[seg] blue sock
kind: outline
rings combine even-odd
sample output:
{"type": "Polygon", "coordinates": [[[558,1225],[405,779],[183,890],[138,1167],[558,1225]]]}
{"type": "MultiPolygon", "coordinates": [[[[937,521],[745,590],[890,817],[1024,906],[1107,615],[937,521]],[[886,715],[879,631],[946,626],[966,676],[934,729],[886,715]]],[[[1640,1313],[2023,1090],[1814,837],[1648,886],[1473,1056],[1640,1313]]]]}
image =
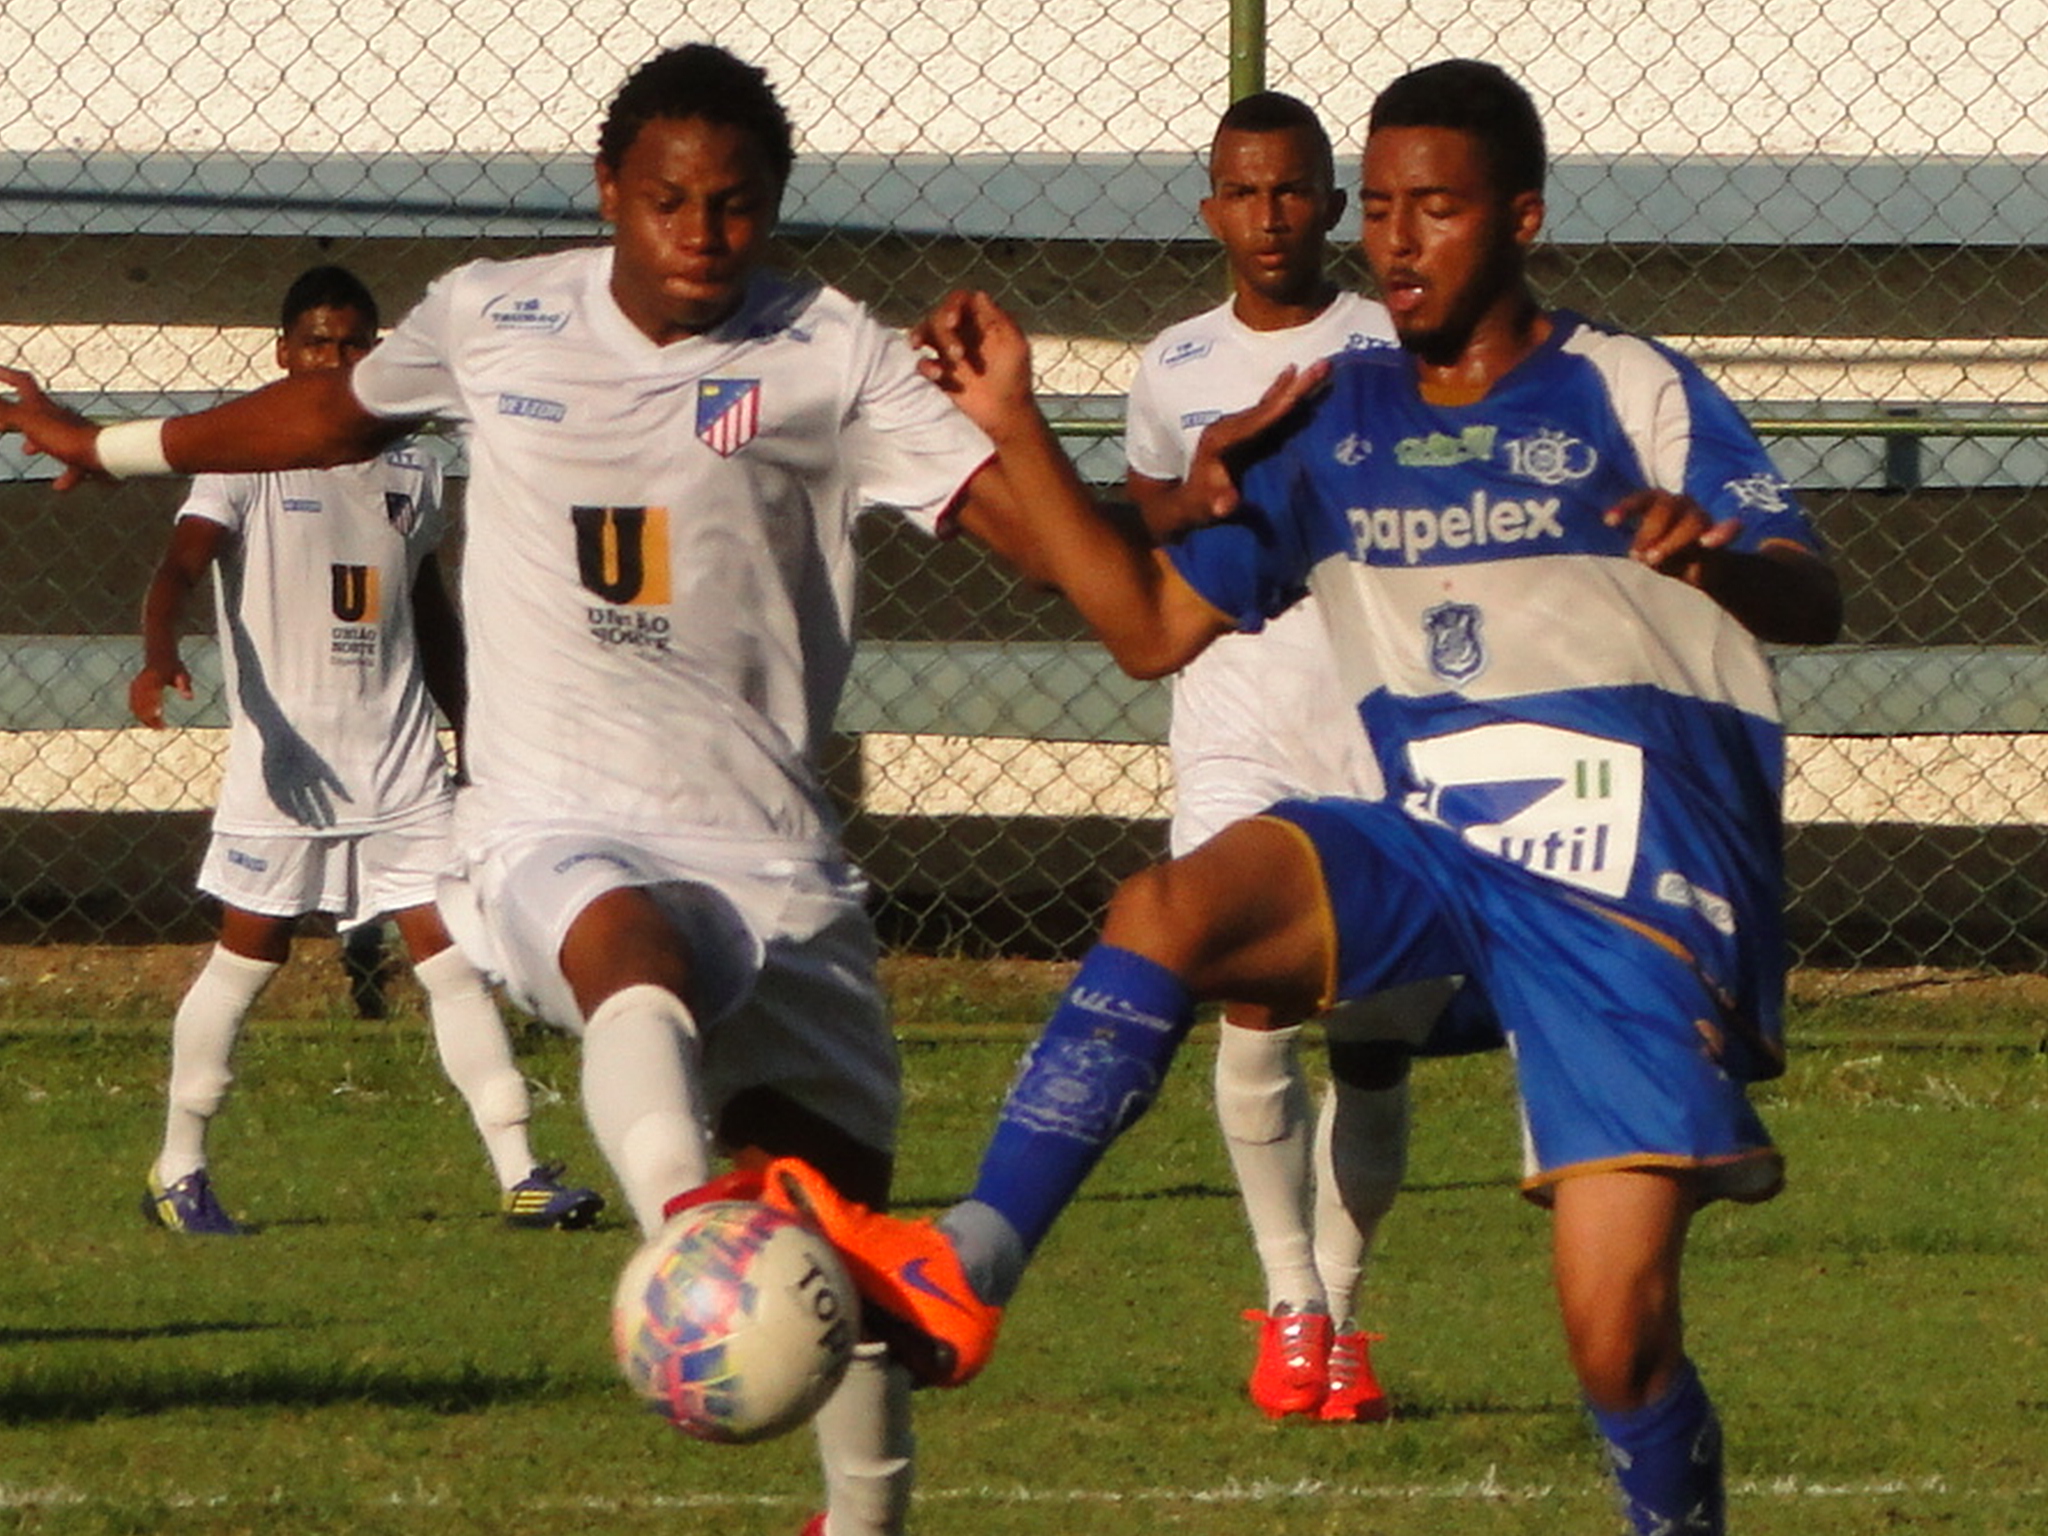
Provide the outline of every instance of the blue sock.
{"type": "Polygon", "coordinates": [[[971,1200],[993,1209],[1014,1230],[1026,1255],[1034,1251],[1110,1143],[1149,1108],[1173,1055],[1193,1023],[1193,1005],[1185,986],[1170,970],[1132,952],[1100,944],[1089,952],[1041,1035],[1026,1054],[984,1155],[971,1200]]]}
{"type": "Polygon", "coordinates": [[[1685,1360],[1662,1398],[1634,1411],[1614,1413],[1591,1409],[1620,1489],[1625,1512],[1637,1533],[1680,1532],[1724,1536],[1725,1516],[1721,1431],[1717,1416],[1691,1361],[1685,1360]]]}

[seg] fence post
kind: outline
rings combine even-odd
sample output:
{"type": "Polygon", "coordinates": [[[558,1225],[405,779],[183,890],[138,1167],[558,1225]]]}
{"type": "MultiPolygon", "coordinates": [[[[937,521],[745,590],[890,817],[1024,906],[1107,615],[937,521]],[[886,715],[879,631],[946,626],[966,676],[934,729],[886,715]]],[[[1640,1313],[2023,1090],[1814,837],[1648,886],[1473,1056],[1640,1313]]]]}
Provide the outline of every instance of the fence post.
{"type": "Polygon", "coordinates": [[[1231,0],[1229,54],[1229,95],[1232,102],[1266,88],[1266,0],[1231,0]]]}

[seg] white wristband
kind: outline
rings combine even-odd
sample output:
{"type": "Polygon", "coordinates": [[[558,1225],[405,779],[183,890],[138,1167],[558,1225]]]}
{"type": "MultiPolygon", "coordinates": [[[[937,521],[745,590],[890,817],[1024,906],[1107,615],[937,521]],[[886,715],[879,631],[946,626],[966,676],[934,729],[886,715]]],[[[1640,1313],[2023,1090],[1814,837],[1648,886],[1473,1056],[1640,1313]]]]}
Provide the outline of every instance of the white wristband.
{"type": "Polygon", "coordinates": [[[144,476],[172,474],[172,469],[163,450],[164,419],[144,419],[121,422],[101,429],[95,441],[95,449],[103,472],[117,480],[144,476]]]}

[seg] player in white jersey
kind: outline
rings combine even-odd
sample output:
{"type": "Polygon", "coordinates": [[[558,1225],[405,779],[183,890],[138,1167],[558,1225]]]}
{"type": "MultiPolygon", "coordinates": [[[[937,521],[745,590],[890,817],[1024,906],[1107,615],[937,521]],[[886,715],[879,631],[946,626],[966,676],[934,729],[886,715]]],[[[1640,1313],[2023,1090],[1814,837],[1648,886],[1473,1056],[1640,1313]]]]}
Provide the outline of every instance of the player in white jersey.
{"type": "MultiPolygon", "coordinates": [[[[331,469],[197,477],[143,605],[145,659],[130,685],[131,708],[141,724],[162,729],[164,690],[192,697],[191,679],[179,655],[179,625],[191,590],[212,570],[231,724],[227,765],[199,887],[222,902],[220,939],[174,1017],[166,1128],[143,1211],[171,1231],[230,1236],[243,1230],[220,1204],[207,1167],[206,1132],[230,1085],[232,1051],[247,1015],[288,954],[297,919],[312,910],[334,913],[344,934],[390,916],[404,940],[427,999],[438,1052],[486,1144],[507,1222],[524,1227],[586,1227],[603,1207],[596,1192],[562,1185],[557,1166],[536,1164],[527,1135],[530,1099],[500,1015],[478,971],[453,947],[432,906],[437,875],[448,860],[452,789],[436,732],[435,699],[459,719],[463,682],[460,632],[432,555],[445,526],[440,462],[420,447],[401,442],[370,462],[331,469]]],[[[352,273],[330,265],[302,273],[283,298],[276,358],[288,377],[342,370],[369,352],[378,330],[375,299],[352,273]]]]}
{"type": "MultiPolygon", "coordinates": [[[[875,940],[815,764],[850,662],[856,514],[875,505],[981,536],[1034,580],[1047,574],[990,441],[921,376],[909,347],[841,293],[775,276],[761,267],[793,156],[791,127],[763,74],[715,47],[690,44],[635,69],[606,112],[595,166],[600,209],[615,231],[608,246],[509,263],[477,262],[448,274],[353,375],[303,375],[191,417],[101,429],[49,401],[27,374],[0,368],[0,425],[66,462],[59,489],[82,477],[361,460],[432,414],[465,433],[472,463],[462,583],[471,675],[465,787],[456,812],[463,875],[442,891],[451,925],[550,1020],[581,1033],[585,1111],[641,1225],[651,1232],[707,1180],[713,1153],[803,1155],[835,1189],[873,1203],[887,1199],[898,1105],[897,1059],[874,976],[875,940]]],[[[907,1375],[871,1341],[817,1421],[829,1505],[812,1532],[873,1536],[903,1528],[911,1478],[907,1375]]]]}
{"type": "Polygon", "coordinates": [[[1129,671],[1170,672],[1227,630],[1256,627],[1313,588],[1389,785],[1385,800],[1290,800],[1123,884],[1103,930],[1010,1089],[969,1199],[932,1224],[841,1208],[796,1168],[771,1170],[770,1187],[803,1191],[871,1299],[929,1337],[935,1382],[965,1381],[990,1357],[1002,1311],[1035,1249],[1107,1146],[1146,1109],[1201,1000],[1252,998],[1293,1017],[1400,982],[1456,973],[1490,997],[1515,1049],[1530,1196],[1552,1210],[1552,1272],[1571,1360],[1636,1532],[1726,1530],[1719,1421],[1687,1353],[1680,1300],[1683,1250],[1696,1211],[1713,1199],[1766,1200],[1782,1185],[1782,1161],[1748,1099],[1747,1085],[1782,1071],[1782,740],[1770,670],[1757,640],[1825,644],[1839,631],[1841,593],[1788,489],[1738,412],[1698,369],[1662,347],[1538,305],[1525,280],[1526,252],[1543,225],[1544,134],[1529,96],[1497,67],[1458,59],[1403,75],[1375,101],[1364,151],[1362,246],[1402,345],[1319,363],[1210,439],[1190,476],[1191,498],[1226,516],[1161,551],[1139,551],[1100,528],[1068,465],[1042,446],[1023,332],[984,296],[950,299],[927,323],[936,372],[1005,449],[1005,475],[1040,519],[1045,563],[1129,671]]]}
{"type": "MultiPolygon", "coordinates": [[[[1381,1421],[1391,1408],[1371,1366],[1369,1335],[1355,1321],[1354,1295],[1377,1228],[1397,1197],[1405,1168],[1408,1123],[1407,1052],[1376,1039],[1376,1022],[1357,1011],[1404,1006],[1398,994],[1326,1018],[1331,1081],[1312,1123],[1298,1049],[1299,1024],[1278,1025],[1266,1010],[1238,1002],[1225,1006],[1214,1070],[1215,1105],[1265,1281],[1249,1394],[1269,1417],[1305,1415],[1331,1422],[1381,1421]]],[[[1329,139],[1314,111],[1296,98],[1268,90],[1239,99],[1224,113],[1211,143],[1202,220],[1225,254],[1233,296],[1209,311],[1166,328],[1144,349],[1128,400],[1126,489],[1157,536],[1178,533],[1175,490],[1186,481],[1204,426],[1254,404],[1275,376],[1336,352],[1396,344],[1384,307],[1334,284],[1325,273],[1326,238],[1344,211],[1329,139]]],[[[1184,856],[1228,825],[1283,799],[1330,794],[1378,799],[1383,786],[1357,714],[1346,702],[1312,598],[1252,634],[1224,636],[1175,677],[1169,742],[1175,785],[1170,851],[1184,856]]],[[[1410,1006],[1424,1029],[1442,1003],[1438,984],[1426,982],[1410,1006]]]]}

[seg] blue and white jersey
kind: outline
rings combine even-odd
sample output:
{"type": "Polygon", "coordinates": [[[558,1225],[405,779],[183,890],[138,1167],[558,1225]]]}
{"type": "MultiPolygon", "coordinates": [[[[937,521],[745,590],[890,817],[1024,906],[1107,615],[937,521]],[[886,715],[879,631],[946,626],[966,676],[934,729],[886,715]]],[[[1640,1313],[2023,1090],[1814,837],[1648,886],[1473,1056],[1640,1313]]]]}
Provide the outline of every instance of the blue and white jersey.
{"type": "MultiPolygon", "coordinates": [[[[1715,519],[1739,519],[1741,551],[1782,540],[1813,550],[1815,537],[1742,416],[1694,366],[1656,344],[1556,312],[1548,339],[1475,405],[1425,404],[1405,352],[1368,352],[1337,359],[1327,395],[1243,474],[1244,512],[1183,539],[1173,559],[1195,589],[1250,630],[1312,588],[1396,803],[1510,870],[1512,882],[1587,902],[1684,948],[1716,983],[1780,970],[1782,742],[1772,678],[1756,640],[1705,593],[1629,558],[1630,528],[1606,526],[1603,514],[1628,494],[1651,487],[1689,494],[1715,519]]],[[[1774,1034],[1776,996],[1735,1000],[1774,1034]]]]}

